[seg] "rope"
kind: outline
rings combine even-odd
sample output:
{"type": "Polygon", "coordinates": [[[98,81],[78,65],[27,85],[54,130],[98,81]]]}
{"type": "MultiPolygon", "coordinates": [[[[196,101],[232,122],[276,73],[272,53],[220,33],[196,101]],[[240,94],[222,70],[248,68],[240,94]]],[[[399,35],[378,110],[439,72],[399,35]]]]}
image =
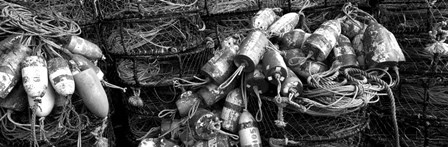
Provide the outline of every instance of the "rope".
{"type": "Polygon", "coordinates": [[[220,85],[219,86],[217,89],[219,91],[220,91],[226,88],[233,82],[236,77],[242,73],[246,65],[242,64],[243,65],[240,65],[232,75],[220,85]]]}
{"type": "Polygon", "coordinates": [[[262,103],[260,95],[258,88],[258,86],[253,86],[253,90],[258,100],[258,110],[256,114],[256,117],[255,118],[257,122],[261,122],[263,118],[263,113],[261,107],[262,107],[262,103]]]}
{"type": "Polygon", "coordinates": [[[45,13],[40,13],[36,14],[31,12],[24,7],[16,4],[4,1],[0,1],[0,8],[2,8],[0,18],[5,21],[0,22],[0,30],[7,33],[16,34],[21,34],[29,36],[37,36],[56,37],[60,37],[70,35],[80,35],[81,31],[80,27],[73,21],[59,14],[54,12],[50,15],[45,13]]]}
{"type": "MultiPolygon", "coordinates": [[[[346,74],[348,72],[350,72],[359,73],[374,81],[379,83],[380,85],[384,86],[387,93],[390,98],[391,108],[392,117],[394,129],[395,137],[395,146],[399,147],[400,145],[400,138],[399,133],[397,120],[396,109],[395,98],[393,93],[389,85],[389,84],[382,80],[377,77],[371,75],[364,71],[357,69],[352,68],[348,69],[345,69],[346,74]]],[[[383,72],[388,72],[384,70],[383,70],[383,72]]],[[[380,68],[379,70],[381,70],[380,68]]]]}
{"type": "Polygon", "coordinates": [[[281,100],[280,92],[281,90],[281,86],[280,75],[278,74],[276,74],[275,79],[276,79],[278,83],[277,88],[277,96],[275,97],[275,101],[278,107],[277,118],[279,119],[275,120],[275,125],[278,127],[282,128],[286,127],[286,123],[284,120],[283,112],[284,114],[283,108],[286,107],[286,103],[281,100]]]}

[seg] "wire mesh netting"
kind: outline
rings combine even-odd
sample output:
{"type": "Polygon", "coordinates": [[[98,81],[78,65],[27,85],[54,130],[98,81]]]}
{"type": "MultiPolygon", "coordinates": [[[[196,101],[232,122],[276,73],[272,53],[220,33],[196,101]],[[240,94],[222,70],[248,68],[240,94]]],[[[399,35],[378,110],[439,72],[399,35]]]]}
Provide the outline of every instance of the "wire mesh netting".
{"type": "Polygon", "coordinates": [[[270,0],[260,0],[260,4],[261,8],[277,8],[275,7],[282,8],[288,8],[289,0],[274,0],[276,1],[270,0]]]}
{"type": "Polygon", "coordinates": [[[430,28],[430,20],[429,5],[426,3],[381,3],[379,6],[380,11],[379,14],[378,21],[389,30],[394,33],[415,33],[428,32],[430,28]]]}
{"type": "MultiPolygon", "coordinates": [[[[264,142],[268,142],[269,139],[275,139],[279,142],[286,142],[284,141],[280,141],[285,139],[289,140],[288,146],[325,146],[323,145],[332,146],[358,146],[360,142],[360,135],[369,122],[364,109],[350,113],[337,116],[321,117],[304,114],[293,110],[284,109],[284,119],[287,124],[283,129],[276,126],[274,120],[277,120],[277,105],[273,102],[269,100],[263,99],[262,108],[261,110],[263,115],[261,122],[258,122],[258,126],[261,135],[264,142]]],[[[258,110],[258,106],[256,106],[255,97],[248,98],[255,101],[249,103],[249,111],[255,115],[258,110]]]]}
{"type": "MultiPolygon", "coordinates": [[[[403,81],[394,92],[396,97],[397,114],[400,131],[400,138],[402,146],[448,146],[448,134],[442,132],[447,129],[448,115],[448,109],[446,108],[448,101],[446,100],[447,94],[446,80],[443,78],[439,78],[427,77],[414,74],[416,75],[402,75],[403,81]],[[434,128],[440,129],[441,131],[434,130],[434,128]]],[[[380,101],[379,105],[373,105],[375,106],[371,114],[371,123],[370,128],[367,132],[367,136],[376,143],[387,146],[393,146],[393,140],[389,139],[394,135],[390,131],[392,127],[390,114],[388,109],[389,107],[388,103],[380,101]]]]}
{"type": "Polygon", "coordinates": [[[238,15],[232,15],[216,17],[214,20],[216,24],[216,30],[218,38],[222,41],[226,37],[234,35],[244,37],[252,30],[251,27],[251,18],[256,14],[254,13],[248,12],[250,13],[245,13],[238,15]]]}
{"type": "MultiPolygon", "coordinates": [[[[93,115],[84,105],[81,98],[73,95],[72,100],[73,106],[78,115],[74,113],[69,114],[67,122],[73,125],[68,128],[61,126],[60,117],[62,118],[61,109],[54,109],[49,115],[45,117],[44,123],[44,129],[37,128],[36,131],[37,139],[40,146],[76,146],[79,142],[84,146],[94,146],[97,141],[98,137],[105,137],[107,142],[111,147],[115,146],[115,134],[112,127],[112,123],[109,118],[104,123],[103,118],[99,118],[93,115]],[[103,131],[102,136],[97,135],[103,131]],[[105,127],[101,131],[101,127],[105,127]],[[70,127],[75,127],[74,130],[70,127]]],[[[26,128],[30,123],[31,113],[29,109],[28,111],[12,112],[10,118],[2,120],[0,130],[0,145],[17,147],[24,146],[29,146],[33,139],[30,128],[26,128]]],[[[0,108],[0,113],[3,115],[9,112],[0,108]]],[[[39,119],[37,119],[36,126],[41,123],[39,119]]]]}
{"type": "Polygon", "coordinates": [[[59,13],[68,18],[76,22],[80,25],[90,24],[98,21],[98,15],[96,7],[95,1],[90,1],[70,0],[12,0],[10,1],[19,4],[39,13],[47,14],[51,14],[59,13]]]}
{"type": "Polygon", "coordinates": [[[161,125],[161,120],[160,118],[156,116],[144,115],[135,114],[131,114],[128,118],[129,126],[129,132],[126,136],[127,139],[131,142],[132,146],[137,146],[140,142],[142,137],[144,138],[142,139],[149,138],[157,138],[160,133],[160,131],[156,131],[150,130],[161,125]]]}
{"type": "Polygon", "coordinates": [[[213,49],[207,48],[203,46],[195,49],[190,52],[174,55],[170,55],[158,57],[128,58],[118,58],[116,61],[117,75],[121,82],[130,85],[153,86],[162,86],[173,85],[173,78],[181,78],[188,79],[200,73],[200,68],[210,59],[213,53],[213,49]]]}
{"type": "Polygon", "coordinates": [[[148,17],[152,17],[158,15],[171,15],[169,14],[188,12],[198,11],[200,8],[198,4],[198,0],[98,0],[98,8],[102,18],[105,19],[114,19],[127,18],[148,17]]]}
{"type": "Polygon", "coordinates": [[[126,55],[162,55],[180,53],[196,47],[202,44],[204,38],[202,30],[205,26],[198,13],[193,14],[149,19],[137,19],[123,20],[116,22],[111,22],[107,24],[102,28],[103,36],[107,38],[105,42],[107,46],[106,51],[111,54],[126,55]]]}
{"type": "Polygon", "coordinates": [[[211,1],[207,1],[207,10],[209,14],[221,14],[239,12],[246,12],[259,10],[261,6],[259,0],[209,0],[211,1]]]}
{"type": "Polygon", "coordinates": [[[158,116],[159,112],[165,109],[170,109],[177,108],[174,103],[177,99],[177,98],[181,93],[178,89],[171,86],[163,86],[159,87],[142,87],[140,88],[136,87],[133,89],[139,89],[141,93],[128,92],[122,95],[123,103],[129,113],[139,115],[158,116]],[[139,96],[143,102],[142,105],[137,105],[131,97],[133,96],[139,96]]]}

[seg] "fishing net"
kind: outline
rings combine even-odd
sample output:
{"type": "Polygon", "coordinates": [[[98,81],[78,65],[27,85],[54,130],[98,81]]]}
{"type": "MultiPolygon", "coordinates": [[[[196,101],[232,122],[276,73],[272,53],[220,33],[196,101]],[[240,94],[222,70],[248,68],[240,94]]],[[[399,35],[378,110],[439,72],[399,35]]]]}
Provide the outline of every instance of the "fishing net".
{"type": "Polygon", "coordinates": [[[98,5],[99,13],[103,19],[109,19],[132,18],[136,18],[144,16],[145,17],[149,16],[153,17],[157,15],[170,15],[176,13],[180,13],[197,11],[201,8],[198,4],[198,0],[99,0],[98,5]]]}
{"type": "Polygon", "coordinates": [[[288,8],[289,6],[288,7],[289,0],[260,0],[260,4],[262,8],[288,8]]]}
{"type": "Polygon", "coordinates": [[[130,85],[153,86],[162,86],[173,85],[173,78],[181,78],[188,79],[200,73],[200,68],[212,57],[213,49],[208,48],[201,46],[189,52],[180,54],[160,56],[137,58],[138,57],[122,58],[118,58],[116,61],[117,74],[123,84],[124,83],[130,85]]]}
{"type": "Polygon", "coordinates": [[[32,11],[42,14],[46,14],[51,15],[54,13],[59,13],[68,18],[74,21],[80,25],[84,25],[94,23],[98,21],[98,15],[95,1],[70,0],[14,0],[10,0],[10,1],[21,5],[26,7],[32,11]]]}
{"type": "Polygon", "coordinates": [[[241,12],[256,11],[260,9],[260,4],[259,0],[209,0],[211,1],[207,1],[207,10],[209,14],[223,14],[228,13],[241,12]]]}
{"type": "MultiPolygon", "coordinates": [[[[115,137],[111,122],[109,118],[107,120],[103,121],[105,119],[94,116],[84,105],[81,99],[77,96],[72,96],[72,102],[73,106],[78,115],[72,113],[68,118],[71,126],[68,128],[59,124],[60,113],[61,109],[53,109],[52,113],[43,120],[45,125],[44,129],[36,128],[37,139],[40,146],[76,146],[79,142],[84,146],[90,146],[94,145],[98,138],[103,137],[107,138],[107,142],[111,147],[115,146],[115,137]]],[[[0,144],[4,144],[6,146],[12,146],[16,147],[25,146],[29,146],[32,141],[32,134],[29,127],[22,127],[17,125],[17,123],[22,124],[29,124],[31,112],[29,111],[17,112],[12,112],[11,119],[6,118],[1,121],[2,126],[0,128],[0,144]],[[16,123],[14,124],[11,120],[12,120],[16,123]]],[[[0,113],[3,117],[7,111],[3,109],[0,109],[0,113]]]]}
{"type": "Polygon", "coordinates": [[[236,15],[230,15],[224,16],[214,17],[214,20],[216,24],[216,29],[217,37],[219,38],[218,40],[222,41],[226,37],[235,35],[237,36],[244,37],[252,30],[251,27],[251,19],[255,14],[256,13],[249,12],[245,13],[236,15]]]}
{"type": "Polygon", "coordinates": [[[290,0],[291,6],[291,10],[296,11],[300,10],[305,7],[306,8],[326,8],[336,6],[341,6],[348,2],[351,2],[352,4],[359,5],[367,5],[369,1],[365,0],[290,0]]]}
{"type": "Polygon", "coordinates": [[[204,36],[203,35],[204,24],[198,13],[194,14],[188,14],[166,17],[147,19],[130,19],[111,22],[107,22],[101,30],[105,38],[106,50],[109,54],[122,55],[164,55],[180,53],[197,47],[203,43],[204,36]]]}
{"type": "Polygon", "coordinates": [[[160,118],[156,116],[146,115],[135,114],[131,114],[128,118],[129,126],[129,131],[130,131],[126,136],[130,143],[131,141],[132,146],[136,146],[139,144],[142,139],[149,138],[157,138],[160,133],[160,130],[154,130],[154,128],[160,127],[161,123],[161,119],[160,118]]]}
{"type": "MultiPolygon", "coordinates": [[[[366,128],[368,121],[365,109],[363,109],[350,113],[337,116],[320,117],[301,113],[293,110],[284,109],[284,121],[288,124],[283,128],[278,128],[273,120],[277,120],[277,105],[270,100],[262,99],[262,109],[263,118],[261,122],[258,122],[258,127],[263,141],[267,143],[271,139],[276,139],[277,144],[285,141],[286,139],[297,143],[289,143],[289,146],[322,146],[326,145],[343,146],[358,146],[360,142],[360,136],[362,131],[366,128]]],[[[250,96],[248,106],[250,114],[255,114],[258,110],[257,102],[255,102],[258,98],[250,96]]]]}
{"type": "Polygon", "coordinates": [[[130,92],[125,93],[122,97],[123,103],[128,113],[133,114],[153,116],[158,116],[159,112],[165,109],[170,109],[177,108],[175,102],[177,98],[181,93],[179,89],[172,86],[162,86],[158,87],[134,87],[133,89],[139,90],[141,93],[136,93],[130,89],[130,92]],[[135,103],[133,99],[129,98],[132,96],[139,96],[142,101],[141,105],[135,103]]]}
{"type": "MultiPolygon", "coordinates": [[[[403,75],[403,81],[394,92],[397,98],[396,99],[397,113],[401,137],[400,139],[402,146],[444,146],[448,145],[448,135],[446,132],[448,125],[448,113],[446,96],[446,79],[444,78],[427,77],[415,74],[413,75],[403,75]]],[[[393,142],[390,138],[393,134],[389,132],[392,127],[390,123],[390,115],[385,108],[388,108],[387,104],[381,101],[371,112],[371,125],[367,132],[367,137],[375,143],[387,146],[393,146],[393,142]]]]}

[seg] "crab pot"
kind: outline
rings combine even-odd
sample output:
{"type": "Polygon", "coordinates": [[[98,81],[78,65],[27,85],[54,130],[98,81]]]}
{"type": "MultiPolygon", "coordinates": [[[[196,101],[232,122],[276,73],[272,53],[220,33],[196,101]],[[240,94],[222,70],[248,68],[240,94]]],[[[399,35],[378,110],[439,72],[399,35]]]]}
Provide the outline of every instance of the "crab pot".
{"type": "Polygon", "coordinates": [[[306,79],[312,74],[320,73],[328,70],[329,69],[327,65],[322,62],[318,61],[311,61],[307,60],[303,65],[299,66],[292,67],[291,70],[295,73],[301,78],[306,79]]]}
{"type": "Polygon", "coordinates": [[[230,45],[225,47],[217,53],[215,53],[215,56],[210,59],[201,69],[202,73],[204,74],[218,84],[220,84],[224,82],[227,78],[229,78],[236,69],[236,67],[233,63],[233,60],[238,51],[239,47],[238,46],[234,44],[230,44],[230,45]]]}
{"type": "Polygon", "coordinates": [[[296,29],[284,34],[279,40],[280,50],[299,49],[301,49],[305,41],[311,34],[309,33],[307,33],[301,29],[296,29]]]}
{"type": "Polygon", "coordinates": [[[220,117],[223,121],[222,123],[222,127],[223,129],[231,132],[234,133],[237,131],[237,126],[239,117],[241,114],[244,106],[243,105],[243,101],[242,94],[240,88],[237,88],[233,90],[228,94],[221,114],[220,117]]]}
{"type": "Polygon", "coordinates": [[[253,87],[256,86],[257,86],[258,91],[256,91],[260,94],[263,94],[268,92],[269,90],[269,84],[271,84],[267,81],[265,76],[262,71],[262,66],[257,66],[257,68],[252,72],[246,74],[246,80],[245,78],[246,84],[246,88],[250,90],[248,91],[253,91],[253,87]]]}
{"type": "Polygon", "coordinates": [[[272,8],[264,8],[257,12],[253,18],[252,16],[251,23],[251,27],[255,29],[259,29],[265,31],[269,28],[269,26],[275,22],[279,17],[274,11],[272,8]]]}
{"type": "MultiPolygon", "coordinates": [[[[204,140],[209,140],[215,137],[218,133],[214,130],[209,127],[211,125],[215,125],[211,123],[214,123],[220,119],[215,115],[215,114],[208,110],[207,109],[199,108],[190,120],[189,122],[190,126],[193,130],[193,137],[197,139],[204,140]]],[[[214,126],[219,129],[221,128],[221,127],[219,123],[216,124],[220,126],[214,126]]]]}
{"type": "Polygon", "coordinates": [[[303,84],[302,82],[292,70],[288,68],[288,77],[282,82],[282,86],[281,91],[282,96],[288,96],[290,92],[294,93],[294,97],[296,97],[300,95],[303,91],[303,84]]]}
{"type": "Polygon", "coordinates": [[[335,61],[339,62],[340,66],[345,67],[357,67],[359,66],[358,62],[357,57],[350,41],[350,39],[343,35],[340,35],[339,39],[338,40],[338,47],[334,48],[333,50],[335,58],[335,61]]]}
{"type": "Polygon", "coordinates": [[[339,20],[329,20],[321,24],[319,28],[314,31],[307,39],[304,44],[304,52],[308,54],[313,54],[312,58],[315,60],[320,61],[324,61],[328,56],[331,52],[334,47],[336,46],[338,37],[341,33],[341,25],[339,20]]]}
{"type": "Polygon", "coordinates": [[[393,33],[387,30],[385,27],[378,23],[373,22],[369,24],[364,33],[363,42],[363,46],[366,53],[366,64],[369,68],[380,67],[395,66],[401,61],[405,61],[405,57],[393,33]]]}
{"type": "Polygon", "coordinates": [[[270,82],[275,85],[279,85],[282,83],[278,83],[276,78],[280,78],[278,80],[282,81],[286,78],[288,74],[287,71],[287,67],[282,56],[281,55],[278,51],[272,50],[271,51],[270,49],[266,51],[262,62],[263,66],[264,74],[268,80],[270,82]]]}
{"type": "Polygon", "coordinates": [[[200,103],[201,101],[198,94],[194,93],[191,91],[186,91],[180,95],[180,98],[176,101],[176,105],[178,110],[181,117],[183,117],[187,116],[190,110],[195,104],[196,103],[200,103]]]}
{"type": "Polygon", "coordinates": [[[260,61],[262,59],[265,52],[265,47],[268,45],[269,41],[267,37],[264,33],[259,30],[255,30],[251,32],[250,32],[240,45],[238,54],[235,56],[234,61],[235,65],[239,67],[243,65],[245,66],[244,70],[242,71],[248,72],[252,72],[255,68],[255,67],[260,61]]]}
{"type": "Polygon", "coordinates": [[[207,106],[210,106],[214,104],[223,98],[233,89],[236,85],[235,79],[230,85],[222,90],[218,90],[219,85],[217,85],[214,83],[210,83],[198,90],[198,94],[204,101],[207,106]]]}

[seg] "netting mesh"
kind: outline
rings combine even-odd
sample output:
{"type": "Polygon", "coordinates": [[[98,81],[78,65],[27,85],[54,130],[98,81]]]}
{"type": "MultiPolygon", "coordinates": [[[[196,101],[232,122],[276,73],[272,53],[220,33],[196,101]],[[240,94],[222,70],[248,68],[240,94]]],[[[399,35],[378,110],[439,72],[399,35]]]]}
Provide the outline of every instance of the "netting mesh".
{"type": "Polygon", "coordinates": [[[140,97],[143,101],[143,105],[141,106],[137,106],[129,100],[130,97],[135,95],[134,93],[130,92],[125,93],[122,97],[123,99],[123,103],[129,113],[137,115],[158,116],[159,112],[165,109],[173,109],[177,108],[175,104],[175,102],[180,94],[181,93],[178,89],[171,86],[164,86],[162,87],[144,87],[140,88],[141,94],[140,92],[140,97]]]}
{"type": "Polygon", "coordinates": [[[156,0],[158,1],[150,0],[99,0],[98,3],[99,12],[103,19],[111,19],[126,18],[146,16],[165,15],[176,13],[180,13],[188,11],[198,11],[200,7],[199,8],[198,1],[200,0],[156,0]]]}
{"type": "Polygon", "coordinates": [[[200,68],[212,57],[213,49],[208,48],[201,46],[190,52],[174,55],[169,55],[160,57],[136,58],[117,58],[116,63],[117,72],[118,76],[123,83],[130,85],[153,86],[162,86],[173,85],[173,78],[184,78],[188,79],[196,75],[200,72],[200,68]]]}
{"type": "MultiPolygon", "coordinates": [[[[299,146],[330,145],[336,143],[336,146],[358,146],[359,140],[359,136],[362,130],[367,126],[368,120],[364,109],[351,113],[338,116],[322,117],[313,116],[297,112],[297,111],[285,109],[284,116],[285,121],[287,124],[285,128],[280,128],[276,126],[274,120],[277,120],[277,105],[272,101],[263,99],[262,110],[263,118],[261,122],[258,122],[258,127],[263,140],[266,142],[271,138],[292,140],[300,143],[298,144],[289,144],[293,146],[299,146]]],[[[257,101],[256,103],[257,97],[250,97],[248,106],[251,113],[255,115],[258,110],[257,101]]]]}
{"type": "MultiPolygon", "coordinates": [[[[45,126],[45,136],[48,141],[47,141],[40,135],[44,133],[40,129],[36,129],[37,138],[40,146],[75,146],[78,142],[79,131],[60,128],[58,120],[60,116],[56,111],[62,111],[59,109],[53,109],[52,113],[46,117],[44,122],[45,126]]],[[[81,140],[83,146],[93,146],[97,140],[95,136],[92,134],[98,127],[102,126],[103,119],[95,116],[85,107],[83,102],[78,96],[72,97],[73,105],[80,116],[81,122],[79,127],[85,128],[81,130],[81,140]]],[[[30,142],[32,141],[32,136],[31,131],[15,125],[8,119],[2,119],[0,130],[0,145],[17,147],[24,146],[30,146],[30,142]]],[[[107,125],[102,136],[107,138],[108,143],[111,147],[115,146],[115,135],[110,118],[108,118],[106,124],[107,125]]],[[[13,112],[11,117],[15,122],[23,124],[29,124],[31,113],[30,111],[25,111],[21,112],[13,112]]],[[[77,124],[76,116],[71,115],[69,119],[73,124],[77,124]]],[[[3,116],[6,112],[6,110],[0,108],[0,112],[3,116]]]]}
{"type": "Polygon", "coordinates": [[[55,13],[59,13],[68,18],[76,22],[80,25],[90,24],[98,21],[98,15],[96,7],[95,1],[66,0],[9,0],[12,2],[19,4],[28,8],[33,11],[37,11],[39,13],[50,14],[55,13]]]}
{"type": "MultiPolygon", "coordinates": [[[[398,121],[401,135],[401,144],[404,146],[444,146],[448,145],[446,130],[448,126],[448,110],[446,107],[448,102],[446,99],[446,90],[447,88],[439,78],[424,77],[417,75],[410,76],[403,76],[405,79],[399,87],[395,91],[398,121]]],[[[389,107],[386,102],[382,102],[372,111],[371,118],[371,125],[367,135],[372,140],[377,143],[388,146],[393,146],[393,141],[389,138],[393,135],[390,131],[392,127],[389,114],[387,108],[389,107]]]]}
{"type": "Polygon", "coordinates": [[[187,15],[149,19],[141,19],[123,20],[116,22],[111,22],[107,24],[102,28],[103,36],[108,39],[105,39],[106,47],[106,51],[111,54],[126,55],[163,55],[183,52],[196,47],[202,44],[204,38],[202,30],[204,26],[203,22],[198,14],[187,15]]]}
{"type": "Polygon", "coordinates": [[[207,10],[209,14],[220,14],[238,12],[243,12],[254,11],[259,10],[260,6],[259,0],[209,0],[211,1],[207,1],[207,10]]]}
{"type": "Polygon", "coordinates": [[[251,26],[251,19],[255,14],[256,13],[252,13],[248,12],[250,13],[246,13],[239,15],[234,15],[222,16],[218,18],[215,19],[217,33],[218,38],[222,41],[225,38],[229,36],[235,35],[244,37],[252,30],[250,26],[251,26]]]}

